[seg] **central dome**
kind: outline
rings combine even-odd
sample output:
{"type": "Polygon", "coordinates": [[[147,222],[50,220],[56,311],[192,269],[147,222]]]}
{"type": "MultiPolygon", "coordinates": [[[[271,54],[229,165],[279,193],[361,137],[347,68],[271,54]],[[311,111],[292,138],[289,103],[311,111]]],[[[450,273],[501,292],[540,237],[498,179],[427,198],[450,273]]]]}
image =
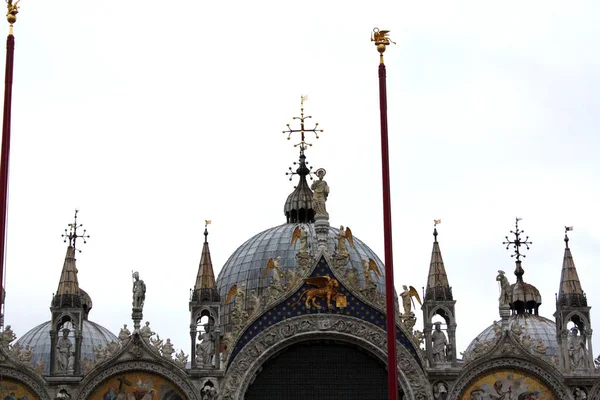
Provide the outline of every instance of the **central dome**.
{"type": "MultiPolygon", "coordinates": [[[[266,290],[269,286],[270,278],[264,278],[268,259],[281,257],[280,263],[283,273],[298,269],[296,258],[299,246],[294,247],[290,245],[296,224],[284,224],[266,230],[249,239],[236,250],[229,258],[220,272],[217,279],[217,286],[220,296],[225,299],[229,290],[234,284],[244,286],[248,293],[254,290],[259,299],[266,295],[266,290]]],[[[359,277],[364,280],[362,260],[372,258],[377,264],[380,271],[384,272],[383,264],[374,251],[360,240],[354,236],[354,249],[348,246],[348,252],[351,258],[346,268],[355,268],[360,272],[359,277]]],[[[316,252],[316,245],[317,241],[314,226],[310,224],[303,224],[308,234],[309,251],[316,252]]],[[[329,227],[329,244],[330,250],[334,248],[339,229],[329,227]]],[[[384,277],[371,274],[379,292],[384,293],[385,287],[384,277]]],[[[228,315],[231,308],[231,302],[224,307],[222,324],[229,325],[228,315]]]]}

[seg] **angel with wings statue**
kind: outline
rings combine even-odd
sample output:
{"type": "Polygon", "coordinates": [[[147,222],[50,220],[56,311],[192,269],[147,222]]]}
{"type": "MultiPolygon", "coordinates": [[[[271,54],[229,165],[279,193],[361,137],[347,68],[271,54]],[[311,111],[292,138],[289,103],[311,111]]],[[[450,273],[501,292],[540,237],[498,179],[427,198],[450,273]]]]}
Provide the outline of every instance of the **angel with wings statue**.
{"type": "Polygon", "coordinates": [[[365,279],[365,289],[376,286],[371,277],[370,272],[373,271],[377,276],[381,277],[382,275],[375,261],[371,258],[368,259],[370,260],[362,259],[361,260],[363,267],[365,279]]]}
{"type": "Polygon", "coordinates": [[[402,285],[404,290],[400,295],[402,299],[402,302],[404,310],[404,315],[409,315],[411,312],[411,301],[414,307],[414,302],[413,297],[416,298],[419,304],[422,305],[420,297],[416,289],[412,286],[407,287],[406,285],[402,285]]]}
{"type": "Polygon", "coordinates": [[[308,235],[304,226],[300,225],[298,225],[294,230],[293,234],[292,235],[292,239],[290,245],[291,246],[295,247],[297,241],[300,240],[300,247],[299,252],[307,252],[308,250],[308,235]]]}
{"type": "Polygon", "coordinates": [[[337,236],[338,243],[337,250],[338,254],[343,256],[348,255],[348,250],[346,244],[347,239],[351,247],[355,249],[352,232],[349,227],[344,228],[344,226],[340,226],[339,234],[337,236]]]}

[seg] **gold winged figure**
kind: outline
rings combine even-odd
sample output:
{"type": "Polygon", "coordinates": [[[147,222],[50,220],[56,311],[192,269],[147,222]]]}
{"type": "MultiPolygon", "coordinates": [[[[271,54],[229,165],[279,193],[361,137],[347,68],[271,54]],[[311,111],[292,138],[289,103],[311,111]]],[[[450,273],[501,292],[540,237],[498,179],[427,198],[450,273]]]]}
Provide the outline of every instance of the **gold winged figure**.
{"type": "Polygon", "coordinates": [[[300,240],[300,247],[299,251],[302,252],[306,252],[307,250],[308,235],[305,228],[303,226],[299,225],[297,226],[296,226],[293,232],[292,237],[290,244],[290,247],[295,247],[298,240],[300,240]]]}
{"type": "Polygon", "coordinates": [[[340,226],[339,233],[337,237],[338,241],[338,254],[347,256],[348,252],[346,244],[347,239],[351,247],[355,249],[352,232],[349,227],[344,228],[344,226],[340,226]]]}
{"type": "Polygon", "coordinates": [[[369,274],[369,271],[373,271],[377,276],[381,277],[382,275],[374,259],[370,258],[369,259],[368,261],[364,259],[361,260],[363,265],[364,271],[365,274],[369,274]]]}
{"type": "Polygon", "coordinates": [[[269,275],[271,270],[275,269],[274,278],[279,281],[279,279],[281,276],[280,263],[281,257],[277,256],[279,257],[274,258],[270,258],[267,262],[267,265],[265,271],[264,278],[267,278],[269,275]]]}
{"type": "Polygon", "coordinates": [[[306,295],[305,305],[308,309],[311,305],[316,308],[320,308],[316,301],[318,297],[326,300],[328,309],[332,307],[331,300],[336,298],[338,294],[339,282],[335,279],[327,276],[304,278],[305,282],[310,285],[315,286],[315,288],[308,289],[303,292],[298,299],[298,300],[293,306],[299,304],[303,297],[306,295]]]}
{"type": "Polygon", "coordinates": [[[401,296],[404,310],[404,314],[407,315],[411,313],[411,302],[414,308],[414,302],[413,297],[417,299],[419,305],[423,305],[422,304],[420,297],[416,289],[412,286],[407,287],[406,285],[402,285],[404,290],[400,295],[401,296]]]}
{"type": "Polygon", "coordinates": [[[238,284],[233,284],[227,294],[225,304],[228,304],[233,296],[244,296],[244,291],[242,287],[238,288],[238,284]]]}

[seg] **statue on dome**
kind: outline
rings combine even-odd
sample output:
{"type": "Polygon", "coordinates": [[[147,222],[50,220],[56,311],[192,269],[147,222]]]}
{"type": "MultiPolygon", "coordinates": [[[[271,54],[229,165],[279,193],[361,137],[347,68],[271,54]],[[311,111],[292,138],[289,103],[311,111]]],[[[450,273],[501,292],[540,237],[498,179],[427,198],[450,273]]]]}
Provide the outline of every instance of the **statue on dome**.
{"type": "Polygon", "coordinates": [[[541,356],[545,355],[548,348],[548,346],[544,344],[544,343],[541,338],[538,338],[536,342],[533,347],[534,352],[541,356]]]}
{"type": "Polygon", "coordinates": [[[146,286],[143,280],[139,279],[139,274],[137,271],[132,274],[133,280],[134,278],[132,291],[133,293],[133,308],[137,308],[139,309],[143,308],[144,303],[145,299],[146,286]]]}
{"type": "Polygon", "coordinates": [[[57,347],[57,363],[58,371],[64,373],[69,373],[69,359],[72,353],[72,343],[68,336],[70,331],[67,327],[62,330],[62,337],[58,340],[57,347]]]}
{"type": "Polygon", "coordinates": [[[94,350],[95,362],[96,366],[102,363],[106,360],[108,356],[107,350],[105,347],[104,348],[100,342],[97,347],[94,350]]]}
{"type": "Polygon", "coordinates": [[[446,362],[446,354],[445,352],[447,343],[447,339],[445,334],[441,330],[441,323],[436,321],[435,326],[435,330],[433,331],[431,336],[432,344],[433,362],[446,362]]]}
{"type": "Polygon", "coordinates": [[[344,228],[344,226],[340,226],[339,232],[336,238],[338,242],[337,250],[337,254],[341,256],[348,256],[348,250],[346,244],[347,239],[351,247],[355,249],[352,232],[349,227],[344,228]]]}
{"type": "Polygon", "coordinates": [[[33,357],[33,353],[29,345],[30,344],[27,344],[24,349],[19,356],[19,361],[24,364],[30,367],[33,367],[32,359],[33,357]]]}
{"type": "Polygon", "coordinates": [[[500,287],[499,306],[502,307],[509,306],[510,302],[510,284],[506,276],[504,271],[499,270],[496,279],[497,282],[499,282],[500,287]]]}
{"type": "Polygon", "coordinates": [[[151,336],[152,336],[155,334],[149,326],[150,322],[148,321],[146,321],[145,326],[140,329],[140,333],[143,339],[147,342],[149,342],[151,336]]]}
{"type": "Polygon", "coordinates": [[[578,369],[584,367],[585,360],[586,346],[584,336],[578,335],[579,331],[577,327],[571,328],[571,333],[568,338],[568,351],[572,369],[578,369]]]}
{"type": "Polygon", "coordinates": [[[300,240],[300,247],[299,252],[304,253],[308,252],[308,234],[306,228],[302,225],[297,225],[292,235],[292,239],[290,245],[291,246],[295,247],[297,241],[300,240]]]}
{"type": "Polygon", "coordinates": [[[313,191],[313,205],[315,212],[315,216],[323,216],[327,217],[329,216],[326,210],[326,203],[329,192],[329,187],[326,181],[322,180],[326,174],[326,170],[320,167],[316,172],[318,179],[312,183],[311,188],[313,191]]]}
{"type": "Polygon", "coordinates": [[[185,368],[188,360],[188,355],[187,355],[182,351],[184,350],[180,350],[180,352],[176,353],[175,358],[176,363],[180,365],[183,368],[185,368]]]}

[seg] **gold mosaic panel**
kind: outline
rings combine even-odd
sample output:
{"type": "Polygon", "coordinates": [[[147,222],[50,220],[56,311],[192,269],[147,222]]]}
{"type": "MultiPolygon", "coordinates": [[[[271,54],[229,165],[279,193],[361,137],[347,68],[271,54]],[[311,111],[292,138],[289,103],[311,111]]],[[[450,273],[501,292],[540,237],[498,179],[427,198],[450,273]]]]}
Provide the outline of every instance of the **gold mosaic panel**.
{"type": "Polygon", "coordinates": [[[162,376],[136,371],[111,377],[96,388],[88,400],[187,400],[180,390],[162,376]]]}
{"type": "Polygon", "coordinates": [[[507,370],[498,370],[481,377],[467,388],[463,393],[459,400],[493,400],[498,399],[531,400],[556,400],[551,390],[538,379],[517,371],[507,370]]]}
{"type": "Polygon", "coordinates": [[[13,380],[1,378],[0,383],[0,399],[3,400],[40,400],[28,387],[23,384],[13,380]]]}

